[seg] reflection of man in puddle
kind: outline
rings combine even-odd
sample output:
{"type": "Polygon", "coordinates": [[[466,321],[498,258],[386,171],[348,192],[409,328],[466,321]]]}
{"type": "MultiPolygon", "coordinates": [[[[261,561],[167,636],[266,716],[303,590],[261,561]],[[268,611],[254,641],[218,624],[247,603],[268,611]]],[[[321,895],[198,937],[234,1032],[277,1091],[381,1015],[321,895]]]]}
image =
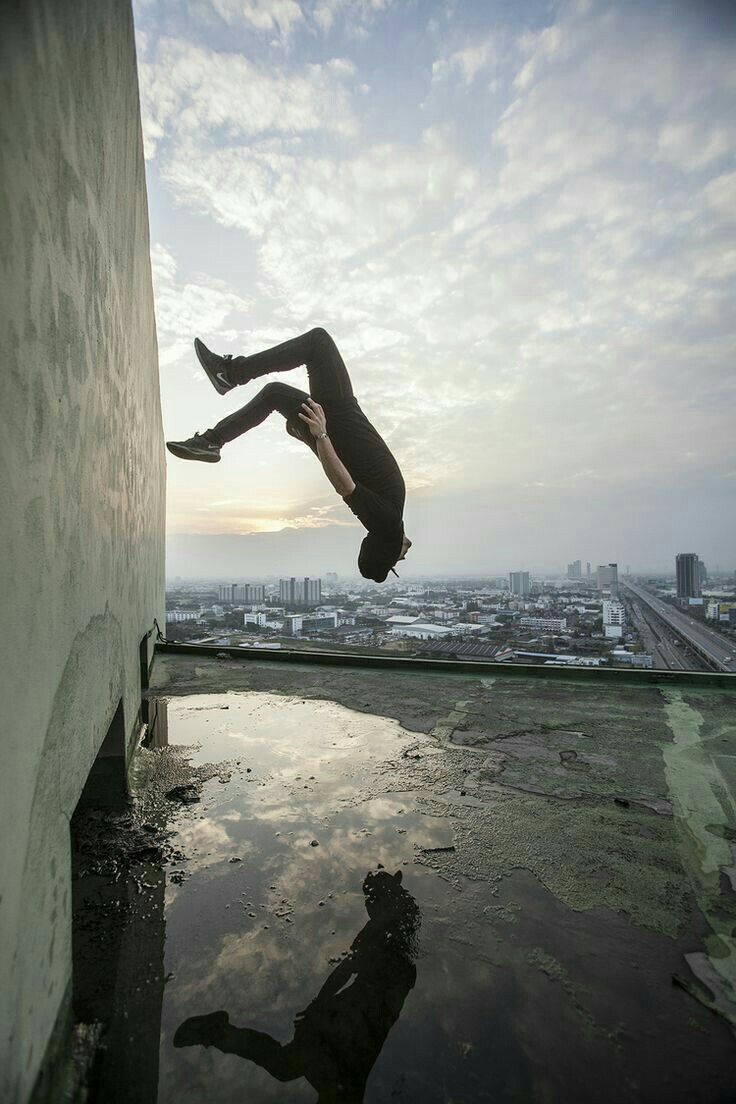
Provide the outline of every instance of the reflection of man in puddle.
{"type": "Polygon", "coordinates": [[[284,1046],[267,1034],[248,1028],[232,1027],[224,1010],[187,1019],[179,1027],[172,1042],[178,1047],[200,1044],[249,1059],[284,1083],[303,1076],[317,1090],[321,1104],[358,1104],[362,1100],[368,1076],[416,978],[416,938],[421,915],[414,899],[401,885],[401,871],[392,876],[384,870],[367,874],[363,887],[369,920],[354,940],[345,959],[333,971],[306,1010],[297,1014],[293,1039],[284,1046]]]}

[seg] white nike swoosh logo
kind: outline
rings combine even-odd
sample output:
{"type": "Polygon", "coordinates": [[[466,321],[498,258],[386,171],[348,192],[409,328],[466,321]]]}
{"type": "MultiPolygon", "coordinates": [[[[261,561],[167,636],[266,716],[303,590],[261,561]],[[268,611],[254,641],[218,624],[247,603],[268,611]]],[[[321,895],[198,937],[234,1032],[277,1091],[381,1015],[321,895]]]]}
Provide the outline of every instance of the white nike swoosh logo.
{"type": "Polygon", "coordinates": [[[229,385],[229,380],[221,373],[217,371],[216,378],[224,385],[229,385]]]}

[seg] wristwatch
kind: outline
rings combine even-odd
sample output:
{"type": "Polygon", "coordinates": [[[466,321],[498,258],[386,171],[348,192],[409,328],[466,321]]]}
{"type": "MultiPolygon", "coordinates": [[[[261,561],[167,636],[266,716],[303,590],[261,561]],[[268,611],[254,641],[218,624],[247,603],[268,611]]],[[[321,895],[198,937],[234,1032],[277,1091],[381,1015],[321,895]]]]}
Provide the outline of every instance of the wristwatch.
{"type": "Polygon", "coordinates": [[[328,437],[328,435],[327,431],[323,431],[322,433],[316,436],[315,440],[320,440],[328,437]]]}

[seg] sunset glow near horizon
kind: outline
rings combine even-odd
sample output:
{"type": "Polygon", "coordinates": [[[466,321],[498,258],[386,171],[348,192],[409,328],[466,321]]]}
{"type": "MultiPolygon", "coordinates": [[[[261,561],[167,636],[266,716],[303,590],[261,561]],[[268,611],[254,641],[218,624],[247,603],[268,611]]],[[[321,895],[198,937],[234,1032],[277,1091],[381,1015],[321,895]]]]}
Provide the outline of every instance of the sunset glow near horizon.
{"type": "MultiPolygon", "coordinates": [[[[135,0],[165,432],[169,440],[204,430],[257,393],[263,378],[220,398],[202,373],[191,346],[196,335],[217,352],[253,353],[320,324],[330,331],[341,350],[363,409],[386,439],[407,482],[406,528],[414,543],[406,572],[559,567],[574,557],[658,567],[693,545],[709,566],[734,562],[734,277],[736,273],[736,40],[728,5],[715,3],[504,3],[389,0],[197,0],[135,0]]],[[[310,450],[288,436],[278,414],[224,450],[219,465],[168,460],[169,534],[275,534],[291,534],[273,571],[297,571],[319,529],[324,570],[345,568],[346,529],[356,550],[364,530],[330,486],[310,450]]],[[[307,389],[306,370],[272,377],[307,389]]]]}

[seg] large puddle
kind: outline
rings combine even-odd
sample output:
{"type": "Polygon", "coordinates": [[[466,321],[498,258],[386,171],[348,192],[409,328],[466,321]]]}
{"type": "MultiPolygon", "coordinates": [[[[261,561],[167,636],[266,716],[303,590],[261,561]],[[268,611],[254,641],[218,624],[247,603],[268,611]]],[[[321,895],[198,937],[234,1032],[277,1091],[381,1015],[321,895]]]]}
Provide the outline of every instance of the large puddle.
{"type": "Polygon", "coordinates": [[[403,728],[396,720],[354,711],[333,702],[254,692],[174,697],[159,705],[159,744],[141,754],[145,774],[158,757],[189,760],[199,784],[183,791],[192,803],[165,802],[172,815],[164,885],[152,867],[137,879],[142,890],[134,934],[121,937],[125,955],[140,972],[147,940],[152,993],[128,987],[120,1032],[122,1060],[110,1066],[105,1099],[167,1104],[302,1102],[431,1104],[540,1101],[713,1101],[723,1088],[724,1025],[710,1038],[711,1014],[668,982],[683,949],[609,909],[572,910],[523,867],[470,877],[452,871],[455,848],[491,852],[482,840],[494,832],[495,809],[464,794],[456,767],[464,752],[403,728]],[[164,929],[163,964],[155,933],[164,929]]]}
{"type": "Polygon", "coordinates": [[[195,764],[227,759],[229,770],[205,785],[201,802],[180,815],[177,843],[189,860],[176,866],[185,879],[167,886],[165,968],[169,976],[163,1003],[159,1085],[159,1101],[273,1101],[439,1099],[437,1078],[480,1101],[486,1042],[480,1008],[487,998],[488,980],[478,966],[449,951],[429,968],[425,947],[433,929],[432,914],[451,915],[456,890],[413,860],[419,851],[452,847],[453,833],[449,819],[419,813],[412,792],[387,792],[366,802],[362,795],[406,753],[416,755],[417,739],[393,720],[353,712],[339,705],[255,693],[202,696],[168,703],[169,743],[186,744],[195,764]],[[462,1004],[447,1008],[450,988],[463,990],[462,1004]],[[443,1005],[440,1016],[427,997],[431,988],[443,1005]],[[429,972],[442,963],[431,987],[429,972]]]}

